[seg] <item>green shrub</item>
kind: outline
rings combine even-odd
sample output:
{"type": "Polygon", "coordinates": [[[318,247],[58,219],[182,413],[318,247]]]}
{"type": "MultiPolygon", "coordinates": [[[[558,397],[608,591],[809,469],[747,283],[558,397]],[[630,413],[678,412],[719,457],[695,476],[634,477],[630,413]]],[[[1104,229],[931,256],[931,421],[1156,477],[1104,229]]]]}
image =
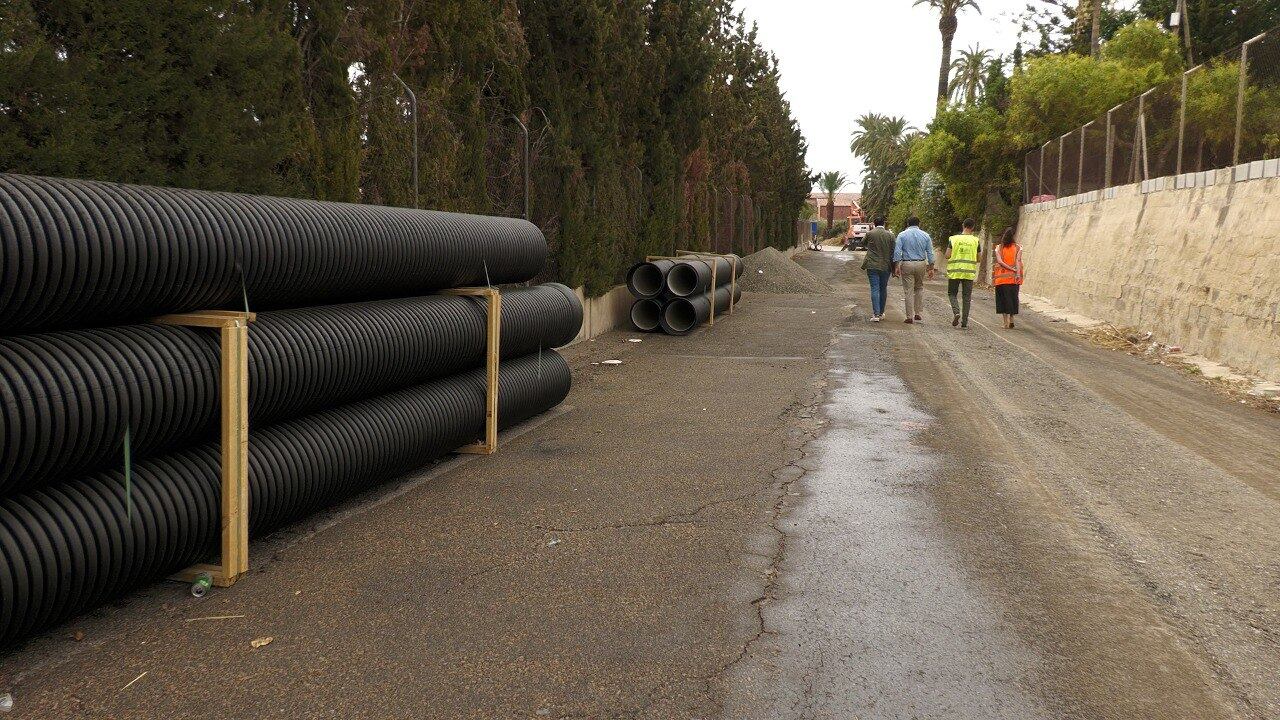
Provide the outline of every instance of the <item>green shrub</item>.
{"type": "Polygon", "coordinates": [[[826,229],[823,235],[824,239],[828,239],[838,237],[847,234],[849,224],[847,220],[842,220],[835,223],[828,229],[826,229]]]}

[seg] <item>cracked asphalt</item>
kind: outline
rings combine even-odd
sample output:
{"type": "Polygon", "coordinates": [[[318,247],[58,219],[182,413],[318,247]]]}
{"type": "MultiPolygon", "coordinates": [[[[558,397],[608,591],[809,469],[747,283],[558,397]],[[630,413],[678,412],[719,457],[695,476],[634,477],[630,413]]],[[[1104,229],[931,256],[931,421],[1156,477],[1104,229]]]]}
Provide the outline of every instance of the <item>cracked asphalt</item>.
{"type": "MultiPolygon", "coordinates": [[[[686,338],[616,332],[566,350],[576,382],[566,405],[505,435],[497,456],[451,459],[253,545],[249,577],[196,601],[179,584],[157,583],[0,657],[0,688],[14,692],[16,718],[1190,718],[1280,718],[1280,544],[1273,529],[1280,524],[1280,419],[1223,399],[1168,369],[1090,347],[1057,326],[1027,313],[1015,334],[992,330],[990,297],[976,292],[975,328],[964,334],[935,319],[949,316],[937,285],[932,286],[924,326],[865,322],[866,288],[853,254],[803,253],[799,260],[838,288],[832,296],[749,295],[733,316],[686,338]]],[[[900,317],[900,286],[893,286],[889,317],[900,317]]]]}

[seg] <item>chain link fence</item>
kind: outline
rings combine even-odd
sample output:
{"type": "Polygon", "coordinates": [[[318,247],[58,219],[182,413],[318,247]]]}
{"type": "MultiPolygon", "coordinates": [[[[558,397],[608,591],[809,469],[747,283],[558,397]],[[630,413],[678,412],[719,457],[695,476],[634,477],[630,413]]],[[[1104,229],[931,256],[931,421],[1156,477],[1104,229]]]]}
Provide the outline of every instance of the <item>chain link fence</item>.
{"type": "Polygon", "coordinates": [[[1245,56],[1242,62],[1247,80],[1242,100],[1243,110],[1239,158],[1237,162],[1241,163],[1280,158],[1280,31],[1273,31],[1248,43],[1244,48],[1245,56]]]}
{"type": "Polygon", "coordinates": [[[1104,115],[1027,153],[1024,162],[1024,196],[1027,202],[1039,202],[1157,178],[1252,164],[1245,177],[1261,177],[1263,161],[1274,161],[1280,174],[1280,27],[1252,39],[1237,48],[1184,72],[1181,76],[1114,107],[1104,115]]]}
{"type": "Polygon", "coordinates": [[[1079,151],[1081,146],[1082,128],[1071,132],[1059,138],[1059,148],[1060,166],[1058,182],[1058,189],[1055,194],[1059,196],[1067,196],[1077,194],[1078,190],[1081,161],[1079,151]]]}
{"type": "Polygon", "coordinates": [[[1101,190],[1106,185],[1106,165],[1107,131],[1105,123],[1092,121],[1081,128],[1082,138],[1079,165],[1079,192],[1083,193],[1101,190]]]}

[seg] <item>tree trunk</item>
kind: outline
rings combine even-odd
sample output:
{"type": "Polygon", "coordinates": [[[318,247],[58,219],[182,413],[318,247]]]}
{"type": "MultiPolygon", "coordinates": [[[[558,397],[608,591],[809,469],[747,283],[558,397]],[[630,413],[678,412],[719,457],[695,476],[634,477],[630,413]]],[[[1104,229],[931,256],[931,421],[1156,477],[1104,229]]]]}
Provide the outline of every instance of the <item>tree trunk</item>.
{"type": "Polygon", "coordinates": [[[946,101],[948,94],[948,84],[953,41],[958,25],[958,21],[956,15],[944,15],[939,22],[939,30],[942,36],[942,54],[940,66],[937,96],[937,101],[940,105],[946,101]]]}
{"type": "Polygon", "coordinates": [[[1091,20],[1091,30],[1090,49],[1091,57],[1095,59],[1099,58],[1100,54],[1100,40],[1101,30],[1102,0],[1090,0],[1091,20]]]}
{"type": "Polygon", "coordinates": [[[989,285],[990,280],[990,272],[992,252],[994,248],[993,235],[989,228],[984,225],[980,233],[981,245],[979,253],[979,260],[975,284],[981,286],[989,285]]]}
{"type": "Polygon", "coordinates": [[[830,233],[834,223],[834,198],[829,197],[827,205],[827,233],[830,233]]]}

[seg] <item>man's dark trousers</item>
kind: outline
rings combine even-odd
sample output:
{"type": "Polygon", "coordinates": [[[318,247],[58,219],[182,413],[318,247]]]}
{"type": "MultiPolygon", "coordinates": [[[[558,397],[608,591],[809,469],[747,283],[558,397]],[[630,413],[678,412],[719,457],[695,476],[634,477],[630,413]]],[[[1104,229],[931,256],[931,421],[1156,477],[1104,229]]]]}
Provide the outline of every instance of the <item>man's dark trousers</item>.
{"type": "Polygon", "coordinates": [[[955,315],[961,316],[963,325],[967,326],[970,311],[973,280],[961,279],[948,279],[948,294],[951,306],[955,315]],[[962,297],[963,306],[958,298],[958,294],[962,297]]]}

